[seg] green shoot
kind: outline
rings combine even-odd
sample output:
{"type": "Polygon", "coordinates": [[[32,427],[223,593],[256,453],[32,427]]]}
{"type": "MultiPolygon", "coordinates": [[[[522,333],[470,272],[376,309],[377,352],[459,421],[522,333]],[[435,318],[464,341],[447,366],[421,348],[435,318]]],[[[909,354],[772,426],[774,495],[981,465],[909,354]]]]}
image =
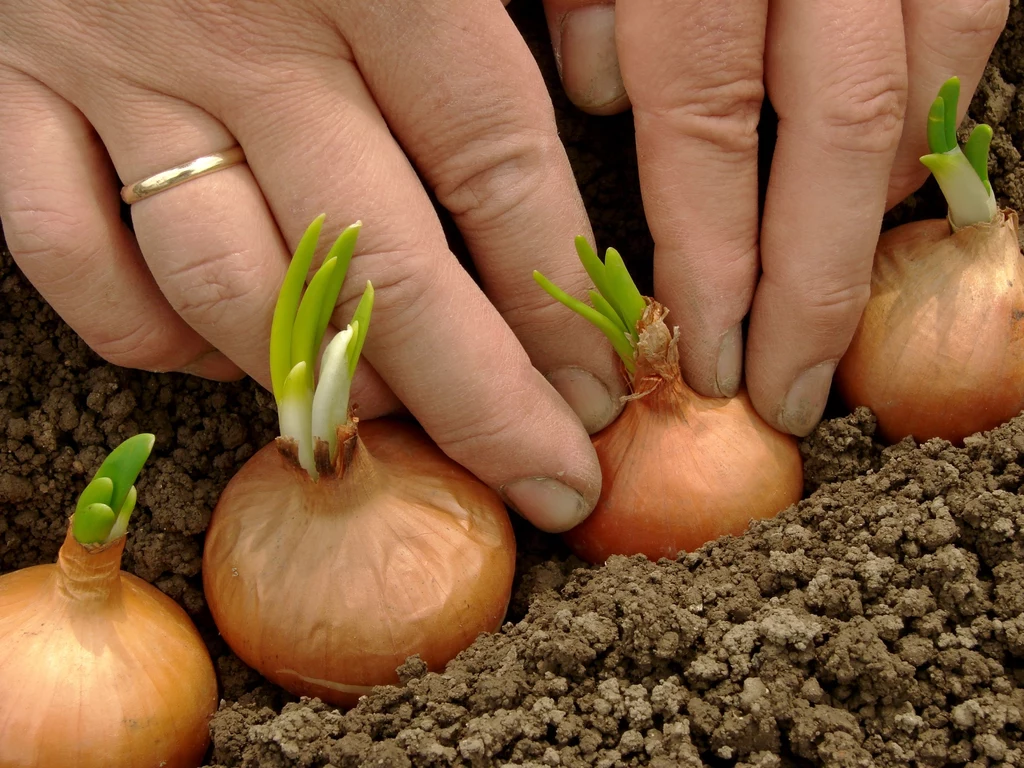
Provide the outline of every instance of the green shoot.
{"type": "Polygon", "coordinates": [[[374,291],[371,283],[367,281],[366,287],[353,316],[351,327],[356,330],[355,340],[348,357],[349,362],[348,375],[352,379],[369,329],[369,322],[374,300],[374,291]]]}
{"type": "Polygon", "coordinates": [[[314,220],[300,241],[285,277],[275,310],[271,334],[270,357],[273,390],[278,406],[281,435],[296,442],[299,463],[313,479],[318,477],[313,450],[319,439],[329,444],[332,461],[337,451],[336,429],[347,422],[350,387],[368,330],[373,301],[373,289],[369,282],[349,327],[335,336],[324,350],[318,382],[314,376],[318,355],[353,255],[361,223],[357,222],[344,230],[334,243],[323,263],[310,280],[303,293],[303,286],[311,264],[324,219],[322,215],[314,220]]]}
{"type": "Polygon", "coordinates": [[[312,222],[301,239],[286,274],[276,305],[272,323],[270,347],[270,360],[272,387],[275,396],[279,396],[283,388],[285,379],[293,368],[291,346],[292,332],[303,286],[313,258],[325,216],[321,215],[312,222]]]}
{"type": "Polygon", "coordinates": [[[615,249],[608,248],[603,263],[583,236],[578,236],[575,241],[577,252],[584,267],[597,289],[588,293],[592,307],[566,293],[537,271],[533,273],[534,279],[548,294],[589,321],[607,337],[622,361],[628,373],[633,374],[636,369],[636,355],[635,346],[638,340],[637,326],[641,319],[647,303],[630,276],[620,255],[615,249]]]}
{"type": "Polygon", "coordinates": [[[950,223],[956,228],[992,221],[998,211],[987,169],[989,148],[992,136],[992,128],[983,124],[976,126],[962,150],[957,141],[957,108],[960,92],[960,81],[954,77],[944,83],[931,107],[928,117],[927,132],[930,153],[919,159],[933,173],[948,203],[950,223]]]}
{"type": "Polygon", "coordinates": [[[124,534],[136,502],[137,494],[134,484],[154,445],[155,435],[144,433],[129,438],[116,447],[106,458],[91,481],[82,492],[76,505],[72,527],[73,536],[81,544],[105,544],[115,540],[124,534]]]}
{"type": "Polygon", "coordinates": [[[356,323],[352,323],[345,330],[338,333],[330,342],[324,352],[320,366],[321,380],[313,395],[311,406],[311,432],[313,440],[320,439],[328,443],[331,457],[336,456],[337,438],[337,430],[331,426],[345,423],[348,417],[347,406],[350,392],[351,378],[348,372],[348,357],[356,331],[356,323]]]}

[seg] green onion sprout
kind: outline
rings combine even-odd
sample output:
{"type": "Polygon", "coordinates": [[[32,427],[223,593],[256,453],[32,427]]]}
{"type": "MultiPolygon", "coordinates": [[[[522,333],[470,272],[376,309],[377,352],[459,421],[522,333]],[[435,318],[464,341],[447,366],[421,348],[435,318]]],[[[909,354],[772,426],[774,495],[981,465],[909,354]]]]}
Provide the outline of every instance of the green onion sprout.
{"type": "Polygon", "coordinates": [[[281,436],[295,442],[299,463],[314,480],[318,475],[314,458],[314,446],[321,440],[329,446],[332,462],[337,454],[337,428],[349,422],[349,396],[352,379],[367,335],[374,296],[372,285],[368,282],[350,324],[329,342],[321,360],[319,380],[315,381],[314,373],[320,348],[352,258],[361,223],[356,222],[341,233],[303,292],[306,277],[310,268],[325,217],[321,215],[314,220],[301,239],[289,267],[276,304],[271,330],[270,359],[272,386],[278,408],[281,436]]]}
{"type": "Polygon", "coordinates": [[[130,517],[136,505],[137,493],[134,483],[150,454],[155,441],[155,435],[144,433],[126,439],[108,455],[91,481],[82,492],[76,505],[73,521],[72,531],[76,540],[82,545],[102,545],[116,540],[126,532],[130,517]]]}
{"type": "Polygon", "coordinates": [[[639,338],[637,328],[647,304],[628,272],[621,256],[614,248],[607,248],[604,263],[583,236],[577,236],[575,244],[580,260],[597,289],[589,292],[592,307],[566,293],[537,271],[532,272],[534,279],[548,294],[592,323],[609,339],[628,372],[632,374],[636,369],[636,345],[639,338]]]}
{"type": "Polygon", "coordinates": [[[930,153],[920,158],[936,179],[948,203],[950,221],[955,229],[992,221],[999,212],[988,176],[988,154],[993,133],[991,127],[981,123],[974,128],[962,150],[957,141],[957,108],[960,92],[959,78],[953,77],[944,83],[929,112],[927,130],[930,153]]]}

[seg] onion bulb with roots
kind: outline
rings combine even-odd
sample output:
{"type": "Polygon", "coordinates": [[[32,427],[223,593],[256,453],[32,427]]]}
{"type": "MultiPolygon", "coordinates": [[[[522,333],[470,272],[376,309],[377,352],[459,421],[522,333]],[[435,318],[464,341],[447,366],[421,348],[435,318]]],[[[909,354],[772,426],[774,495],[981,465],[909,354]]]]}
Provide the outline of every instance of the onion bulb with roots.
{"type": "Polygon", "coordinates": [[[853,339],[836,371],[836,384],[849,406],[867,406],[875,413],[882,438],[894,443],[908,436],[921,441],[936,437],[959,443],[973,433],[995,428],[1024,410],[1024,276],[1016,212],[998,209],[987,175],[987,155],[992,130],[983,124],[976,127],[961,151],[956,138],[956,109],[959,87],[955,77],[943,86],[929,116],[929,138],[932,154],[922,158],[938,181],[949,204],[948,220],[919,221],[884,232],[876,248],[870,298],[853,339]]]}
{"type": "Polygon", "coordinates": [[[349,389],[368,326],[373,294],[369,283],[349,328],[337,334],[325,350],[314,392],[311,370],[353,250],[358,224],[344,231],[298,301],[323,220],[321,216],[310,227],[295,254],[279,299],[272,332],[271,365],[281,424],[281,437],[255,454],[229,483],[218,502],[207,532],[203,563],[204,590],[214,619],[226,642],[243,661],[290,692],[349,707],[376,685],[399,684],[397,668],[417,653],[431,670],[438,670],[480,635],[500,628],[510,599],[515,562],[515,542],[508,514],[498,494],[442,453],[417,426],[386,418],[357,424],[348,409],[349,389]]]}
{"type": "Polygon", "coordinates": [[[575,241],[581,260],[598,289],[590,292],[591,307],[564,293],[536,271],[534,277],[551,295],[591,321],[611,340],[623,363],[632,391],[621,414],[614,422],[592,438],[602,471],[602,493],[592,515],[563,536],[575,553],[591,563],[601,563],[614,554],[642,554],[653,560],[675,557],[681,550],[692,551],[717,537],[740,534],[752,520],[772,517],[801,498],[803,487],[802,462],[796,440],[773,429],[757,414],[744,390],[732,398],[701,397],[684,383],[679,367],[678,330],[671,332],[665,321],[667,311],[653,299],[642,297],[627,273],[619,253],[609,248],[604,264],[582,237],[575,241]]]}
{"type": "Polygon", "coordinates": [[[149,583],[120,570],[127,522],[135,502],[134,480],[153,444],[153,435],[138,435],[117,446],[82,495],[55,564],[30,567],[0,577],[0,765],[4,768],[155,768],[193,768],[201,764],[209,741],[209,724],[218,703],[214,667],[201,637],[182,608],[149,583]]]}

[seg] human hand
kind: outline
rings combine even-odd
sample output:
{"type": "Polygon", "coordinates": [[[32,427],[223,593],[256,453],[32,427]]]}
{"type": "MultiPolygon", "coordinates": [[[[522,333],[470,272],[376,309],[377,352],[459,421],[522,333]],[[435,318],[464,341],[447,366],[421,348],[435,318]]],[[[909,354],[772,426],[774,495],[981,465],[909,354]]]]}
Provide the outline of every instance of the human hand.
{"type": "MultiPolygon", "coordinates": [[[[818,3],[795,0],[619,0],[613,4],[591,0],[544,0],[564,87],[574,102],[595,114],[619,111],[632,103],[644,204],[655,243],[655,291],[681,329],[681,363],[686,380],[704,395],[731,395],[737,392],[745,364],[740,320],[751,315],[745,354],[746,384],[758,412],[778,429],[800,435],[808,434],[821,418],[836,363],[847,349],[869,295],[872,259],[883,213],[921,185],[928,175],[917,159],[928,152],[925,125],[930,103],[947,77],[959,75],[965,94],[973,92],[1008,16],[1009,0],[864,0],[818,3]],[[778,116],[778,132],[762,219],[758,221],[757,126],[765,90],[778,116]]],[[[961,100],[961,119],[970,99],[961,100]]]]}
{"type": "Polygon", "coordinates": [[[326,211],[328,233],[362,219],[359,247],[335,319],[347,322],[367,278],[377,288],[374,322],[352,396],[366,419],[405,405],[446,452],[503,494],[522,514],[544,530],[565,531],[591,511],[600,491],[600,469],[583,424],[593,432],[615,418],[624,389],[613,353],[600,334],[537,290],[530,273],[537,267],[583,296],[588,283],[573,249],[573,237],[589,228],[539,71],[499,1],[246,0],[230,4],[176,0],[7,0],[0,8],[0,212],[10,251],[30,281],[94,350],[113,363],[152,370],[185,370],[219,380],[249,374],[269,386],[268,341],[274,302],[292,250],[312,218],[326,211]],[[125,184],[239,143],[248,161],[187,182],[133,204],[134,237],[119,219],[118,191],[125,184]],[[482,276],[486,297],[450,252],[427,190],[452,213],[482,276]]]}

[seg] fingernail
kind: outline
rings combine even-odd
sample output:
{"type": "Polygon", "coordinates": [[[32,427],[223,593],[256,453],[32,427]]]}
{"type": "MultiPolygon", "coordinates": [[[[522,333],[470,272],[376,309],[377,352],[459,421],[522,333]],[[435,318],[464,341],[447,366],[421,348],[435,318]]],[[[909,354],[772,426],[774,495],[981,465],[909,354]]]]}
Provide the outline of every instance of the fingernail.
{"type": "Polygon", "coordinates": [[[724,397],[733,397],[738,393],[742,375],[743,357],[743,338],[741,324],[737,323],[722,335],[720,343],[716,374],[716,383],[720,394],[724,397]]]}
{"type": "Polygon", "coordinates": [[[245,373],[222,353],[216,350],[211,350],[180,369],[182,372],[208,379],[218,381],[233,381],[244,377],[245,373]]]}
{"type": "Polygon", "coordinates": [[[801,437],[810,433],[819,422],[826,405],[833,375],[838,361],[826,361],[808,369],[797,377],[785,398],[779,420],[782,426],[791,434],[801,437]]]}
{"type": "Polygon", "coordinates": [[[591,373],[581,368],[571,366],[558,369],[547,375],[547,379],[577,415],[589,434],[594,434],[610,424],[618,415],[622,408],[621,400],[612,396],[606,386],[591,373]]]}
{"type": "Polygon", "coordinates": [[[615,11],[612,3],[581,8],[565,15],[560,26],[560,72],[566,92],[573,103],[584,109],[597,109],[610,106],[625,98],[625,89],[619,68],[615,38],[615,11]]]}
{"type": "Polygon", "coordinates": [[[579,492],[556,480],[546,477],[531,477],[517,480],[504,485],[498,490],[508,505],[538,528],[551,533],[560,533],[571,529],[584,519],[590,511],[583,497],[579,492]]]}

